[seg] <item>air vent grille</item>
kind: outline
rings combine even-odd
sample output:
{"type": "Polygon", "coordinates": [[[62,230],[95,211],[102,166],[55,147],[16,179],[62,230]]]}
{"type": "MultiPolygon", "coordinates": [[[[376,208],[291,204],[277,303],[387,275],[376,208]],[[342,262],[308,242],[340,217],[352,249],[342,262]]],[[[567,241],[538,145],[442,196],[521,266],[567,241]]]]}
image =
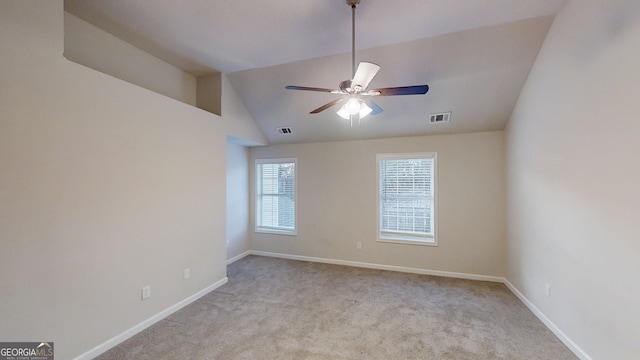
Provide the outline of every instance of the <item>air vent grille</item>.
{"type": "Polygon", "coordinates": [[[438,113],[430,114],[429,118],[429,122],[433,124],[436,123],[445,123],[450,121],[451,112],[447,112],[443,113],[438,113]]]}
{"type": "Polygon", "coordinates": [[[288,135],[292,134],[292,132],[291,128],[287,127],[279,127],[281,128],[277,128],[279,134],[284,135],[288,135]]]}

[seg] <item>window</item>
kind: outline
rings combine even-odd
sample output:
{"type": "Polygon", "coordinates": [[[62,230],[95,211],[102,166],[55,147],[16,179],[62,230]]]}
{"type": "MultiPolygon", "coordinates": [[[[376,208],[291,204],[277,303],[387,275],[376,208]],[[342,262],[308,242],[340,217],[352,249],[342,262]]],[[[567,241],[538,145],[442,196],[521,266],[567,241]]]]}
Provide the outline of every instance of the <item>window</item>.
{"type": "Polygon", "coordinates": [[[423,245],[437,245],[435,228],[436,190],[435,186],[436,158],[436,153],[415,153],[413,154],[381,154],[377,155],[379,181],[378,205],[379,215],[378,223],[379,231],[378,237],[379,241],[388,242],[413,243],[423,245]]]}
{"type": "Polygon", "coordinates": [[[256,162],[256,232],[266,232],[296,235],[296,159],[258,159],[256,162]]]}

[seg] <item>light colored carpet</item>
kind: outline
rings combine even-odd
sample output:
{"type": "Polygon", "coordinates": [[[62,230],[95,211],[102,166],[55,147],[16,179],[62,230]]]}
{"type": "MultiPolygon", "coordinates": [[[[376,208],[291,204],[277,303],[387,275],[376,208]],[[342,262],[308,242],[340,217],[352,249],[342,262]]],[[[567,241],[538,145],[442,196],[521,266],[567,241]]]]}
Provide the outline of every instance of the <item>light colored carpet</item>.
{"type": "Polygon", "coordinates": [[[228,283],[102,355],[98,359],[425,359],[577,359],[503,284],[401,273],[253,256],[249,256],[229,266],[228,283]]]}

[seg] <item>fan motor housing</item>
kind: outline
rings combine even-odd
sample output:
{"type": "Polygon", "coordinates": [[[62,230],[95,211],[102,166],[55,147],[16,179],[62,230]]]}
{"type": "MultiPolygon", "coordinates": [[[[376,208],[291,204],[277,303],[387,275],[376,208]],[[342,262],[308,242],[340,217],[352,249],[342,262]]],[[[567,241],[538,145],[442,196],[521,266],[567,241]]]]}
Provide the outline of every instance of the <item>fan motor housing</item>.
{"type": "Polygon", "coordinates": [[[339,89],[344,92],[350,92],[352,84],[352,80],[344,80],[346,81],[342,81],[339,85],[339,89]]]}

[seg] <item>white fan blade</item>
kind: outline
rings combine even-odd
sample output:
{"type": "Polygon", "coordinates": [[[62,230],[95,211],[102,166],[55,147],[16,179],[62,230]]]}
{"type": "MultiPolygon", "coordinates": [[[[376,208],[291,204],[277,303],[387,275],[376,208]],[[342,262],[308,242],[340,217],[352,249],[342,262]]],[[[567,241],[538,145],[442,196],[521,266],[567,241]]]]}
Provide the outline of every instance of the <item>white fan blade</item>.
{"type": "Polygon", "coordinates": [[[353,79],[352,80],[352,88],[358,85],[361,87],[361,91],[364,91],[368,86],[370,82],[378,72],[381,66],[372,63],[364,62],[360,62],[353,79]]]}

